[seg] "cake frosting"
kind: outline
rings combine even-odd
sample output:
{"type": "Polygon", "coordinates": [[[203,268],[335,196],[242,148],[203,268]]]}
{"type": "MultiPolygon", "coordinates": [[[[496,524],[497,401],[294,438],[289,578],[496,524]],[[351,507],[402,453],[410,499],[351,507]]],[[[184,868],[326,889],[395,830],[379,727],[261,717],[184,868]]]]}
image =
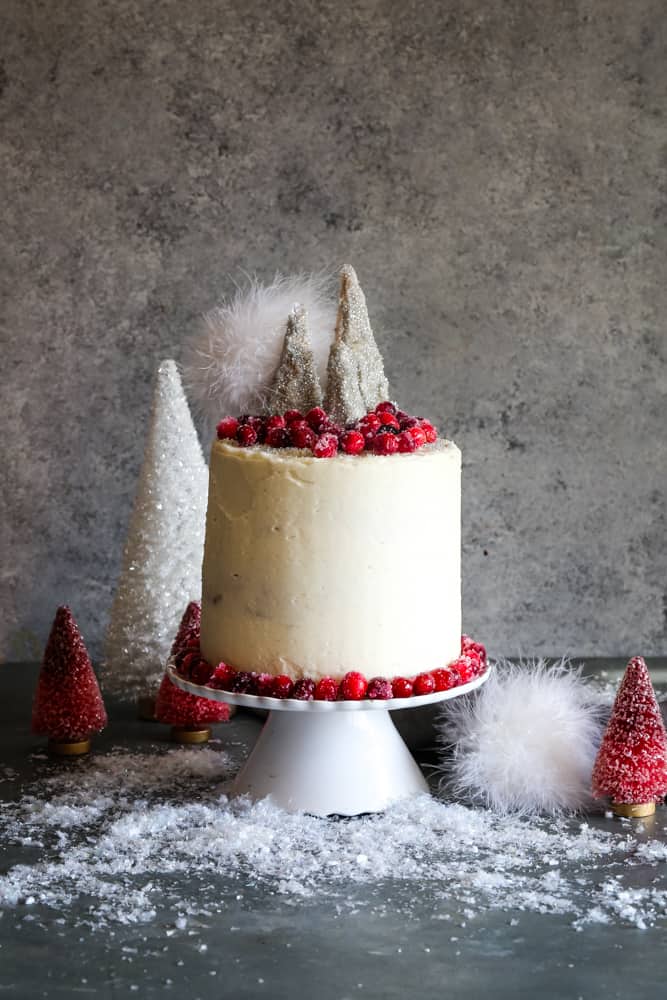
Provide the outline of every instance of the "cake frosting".
{"type": "Polygon", "coordinates": [[[409,454],[378,455],[371,452],[320,459],[298,448],[240,447],[236,441],[216,440],[212,446],[202,585],[201,654],[210,665],[223,661],[242,671],[256,671],[293,678],[341,677],[349,671],[388,678],[440,669],[455,660],[461,653],[460,516],[461,453],[454,443],[440,439],[409,454]]]}

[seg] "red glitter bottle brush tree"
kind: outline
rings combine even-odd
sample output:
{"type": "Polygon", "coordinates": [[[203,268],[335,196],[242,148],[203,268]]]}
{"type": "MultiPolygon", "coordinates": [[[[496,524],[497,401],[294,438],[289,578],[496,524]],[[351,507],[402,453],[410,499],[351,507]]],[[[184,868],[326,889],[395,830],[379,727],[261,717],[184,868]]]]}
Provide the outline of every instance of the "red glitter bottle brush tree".
{"type": "MultiPolygon", "coordinates": [[[[180,689],[165,675],[160,686],[155,707],[155,717],[158,721],[172,726],[172,737],[176,742],[191,743],[206,742],[210,737],[209,724],[228,721],[230,717],[230,706],[191,694],[180,689]]],[[[199,651],[201,608],[200,602],[192,601],[186,607],[170,652],[170,659],[180,664],[187,663],[189,675],[193,670],[197,680],[205,681],[197,675],[202,666],[210,676],[211,669],[201,658],[199,651]]]]}
{"type": "Polygon", "coordinates": [[[85,645],[69,607],[63,606],[58,608],[45,650],[33,703],[32,732],[49,736],[49,748],[52,752],[66,756],[80,755],[89,751],[91,734],[101,731],[107,725],[107,716],[97,680],[85,645]]]}
{"type": "Polygon", "coordinates": [[[667,793],[667,734],[645,662],[642,657],[634,657],[629,661],[615,700],[612,711],[594,766],[592,778],[593,793],[598,798],[610,797],[613,811],[618,815],[626,817],[638,817],[650,815],[655,811],[655,806],[667,793]]]}
{"type": "Polygon", "coordinates": [[[227,704],[196,696],[180,689],[165,675],[158,693],[155,711],[157,721],[171,725],[172,729],[172,739],[177,742],[186,743],[200,743],[208,741],[210,737],[210,724],[229,721],[230,708],[227,704]]]}

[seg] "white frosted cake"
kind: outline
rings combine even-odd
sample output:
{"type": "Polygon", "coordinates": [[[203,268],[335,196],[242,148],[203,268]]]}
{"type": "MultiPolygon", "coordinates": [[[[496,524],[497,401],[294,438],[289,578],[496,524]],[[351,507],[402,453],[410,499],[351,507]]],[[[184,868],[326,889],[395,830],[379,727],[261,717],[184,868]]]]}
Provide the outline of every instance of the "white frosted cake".
{"type": "MultiPolygon", "coordinates": [[[[177,656],[175,666],[186,679],[238,694],[309,700],[394,699],[430,695],[470,681],[487,668],[484,648],[461,632],[461,453],[454,443],[440,437],[429,419],[410,415],[391,400],[382,360],[370,326],[364,296],[352,267],[342,269],[335,331],[325,330],[328,359],[325,381],[316,361],[305,310],[294,306],[280,332],[281,347],[263,389],[243,396],[248,412],[220,420],[211,453],[203,569],[200,637],[177,656]]],[[[227,360],[224,378],[212,377],[210,391],[218,391],[227,378],[238,404],[238,351],[227,360]]],[[[229,342],[225,311],[220,318],[222,341],[229,342]]],[[[209,354],[208,366],[215,374],[217,361],[209,354]]]]}
{"type": "Polygon", "coordinates": [[[410,453],[382,455],[366,452],[319,459],[304,450],[257,445],[246,449],[234,441],[218,440],[212,446],[202,592],[201,653],[211,665],[225,660],[237,670],[284,674],[292,678],[342,677],[348,671],[389,678],[442,668],[459,656],[461,647],[460,540],[461,454],[455,444],[441,439],[410,453]]]}

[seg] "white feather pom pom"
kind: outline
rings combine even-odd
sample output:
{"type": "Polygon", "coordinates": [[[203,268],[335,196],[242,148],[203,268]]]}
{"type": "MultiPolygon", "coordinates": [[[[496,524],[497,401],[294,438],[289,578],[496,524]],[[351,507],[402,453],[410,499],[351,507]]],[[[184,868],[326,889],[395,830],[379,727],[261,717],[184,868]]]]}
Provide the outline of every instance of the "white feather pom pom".
{"type": "Polygon", "coordinates": [[[478,692],[445,705],[437,724],[443,750],[442,787],[458,797],[503,813],[537,814],[574,812],[591,804],[591,774],[602,731],[600,699],[581,677],[581,671],[564,661],[550,667],[541,660],[515,665],[503,662],[496,664],[487,682],[478,692]]]}
{"type": "Polygon", "coordinates": [[[306,312],[309,334],[320,379],[325,377],[329,347],[333,339],[336,315],[336,304],[328,278],[324,276],[277,276],[270,285],[263,285],[253,278],[243,287],[238,287],[233,299],[205,315],[205,329],[193,344],[184,365],[184,379],[195,408],[209,423],[216,422],[225,414],[237,415],[244,412],[259,413],[264,409],[281,354],[288,316],[297,303],[306,312]]]}

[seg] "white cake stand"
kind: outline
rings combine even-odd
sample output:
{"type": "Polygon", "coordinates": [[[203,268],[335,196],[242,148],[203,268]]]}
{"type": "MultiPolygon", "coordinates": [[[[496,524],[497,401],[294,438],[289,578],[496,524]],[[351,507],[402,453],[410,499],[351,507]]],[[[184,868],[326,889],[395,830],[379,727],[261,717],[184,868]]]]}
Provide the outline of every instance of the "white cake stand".
{"type": "Polygon", "coordinates": [[[171,681],[182,690],[212,700],[250,708],[268,710],[269,714],[255,746],[231,787],[231,795],[247,795],[255,801],[268,796],[288,812],[304,811],[318,816],[359,814],[382,811],[395,801],[429,791],[426,780],[393,723],[388,711],[411,709],[462,696],[481,686],[488,678],[490,669],[472,681],[446,691],[400,699],[327,702],[277,698],[234,693],[198,685],[182,678],[170,663],[166,669],[171,681]]]}

